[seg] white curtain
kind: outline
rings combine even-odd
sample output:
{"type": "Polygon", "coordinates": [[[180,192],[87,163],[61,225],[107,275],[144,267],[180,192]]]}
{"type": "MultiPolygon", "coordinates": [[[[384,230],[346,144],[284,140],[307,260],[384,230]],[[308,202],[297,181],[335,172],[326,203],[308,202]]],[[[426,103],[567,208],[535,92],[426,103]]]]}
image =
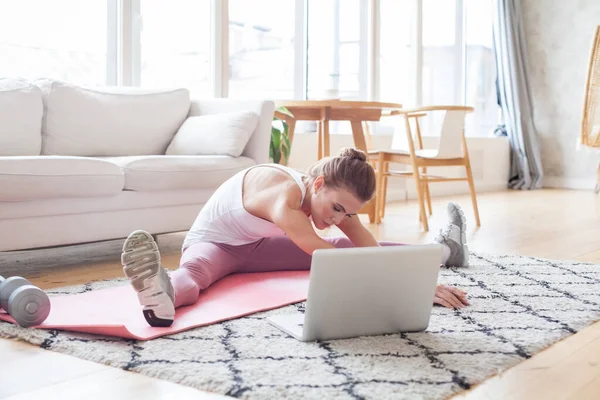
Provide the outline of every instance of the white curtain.
{"type": "Polygon", "coordinates": [[[527,49],[524,35],[521,0],[495,0],[493,25],[495,50],[498,78],[498,95],[504,121],[505,128],[511,145],[511,159],[509,187],[516,189],[537,189],[542,187],[543,173],[540,150],[536,129],[534,125],[528,75],[527,49]]]}

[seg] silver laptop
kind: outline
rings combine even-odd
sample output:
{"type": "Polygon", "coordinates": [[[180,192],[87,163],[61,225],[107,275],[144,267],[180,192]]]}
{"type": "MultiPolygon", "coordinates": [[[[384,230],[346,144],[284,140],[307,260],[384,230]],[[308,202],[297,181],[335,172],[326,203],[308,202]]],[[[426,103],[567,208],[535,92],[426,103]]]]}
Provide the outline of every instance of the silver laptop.
{"type": "Polygon", "coordinates": [[[305,313],[268,317],[269,322],[300,341],[329,340],[353,337],[425,330],[429,323],[442,255],[442,248],[440,244],[416,245],[317,250],[313,254],[305,313]]]}

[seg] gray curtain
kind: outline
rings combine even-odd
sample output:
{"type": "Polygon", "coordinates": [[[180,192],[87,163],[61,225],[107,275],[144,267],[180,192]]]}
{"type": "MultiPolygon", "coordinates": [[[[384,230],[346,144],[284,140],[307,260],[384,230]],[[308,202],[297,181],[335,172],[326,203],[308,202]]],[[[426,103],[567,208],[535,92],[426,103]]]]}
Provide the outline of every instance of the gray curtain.
{"type": "Polygon", "coordinates": [[[537,189],[542,187],[543,173],[541,157],[537,134],[534,124],[529,83],[527,56],[527,51],[523,26],[521,0],[495,0],[493,25],[495,55],[496,55],[498,99],[502,111],[504,128],[509,139],[511,147],[511,156],[510,177],[508,187],[516,189],[537,189]]]}

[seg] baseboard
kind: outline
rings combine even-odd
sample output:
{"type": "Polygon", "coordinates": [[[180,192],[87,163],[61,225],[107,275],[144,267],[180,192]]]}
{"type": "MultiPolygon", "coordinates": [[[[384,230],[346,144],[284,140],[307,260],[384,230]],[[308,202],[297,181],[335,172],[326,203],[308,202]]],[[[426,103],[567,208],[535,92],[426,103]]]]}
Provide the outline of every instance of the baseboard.
{"type": "Polygon", "coordinates": [[[597,181],[593,178],[575,178],[556,176],[544,176],[543,186],[546,188],[560,188],[564,189],[585,190],[594,190],[597,181]]]}

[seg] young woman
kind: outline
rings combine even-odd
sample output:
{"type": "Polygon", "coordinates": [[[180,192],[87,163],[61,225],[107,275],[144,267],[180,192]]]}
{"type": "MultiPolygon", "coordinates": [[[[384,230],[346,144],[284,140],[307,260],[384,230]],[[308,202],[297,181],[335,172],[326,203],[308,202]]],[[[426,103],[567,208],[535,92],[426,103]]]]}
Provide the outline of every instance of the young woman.
{"type": "MultiPolygon", "coordinates": [[[[266,164],[254,166],[236,174],[220,186],[201,210],[185,239],[179,268],[168,275],[162,265],[157,245],[149,233],[138,230],[129,235],[124,244],[122,258],[125,273],[138,295],[146,319],[151,326],[170,326],[174,318],[175,308],[196,303],[200,292],[222,277],[235,272],[260,272],[280,270],[310,270],[312,252],[316,250],[333,248],[399,245],[401,243],[377,242],[360,221],[356,213],[374,196],[376,185],[375,173],[363,152],[350,148],[342,150],[338,156],[321,160],[311,167],[307,175],[278,164],[266,164]],[[313,224],[319,231],[335,224],[347,237],[321,238],[315,231],[313,224]]],[[[448,207],[449,219],[448,226],[436,239],[444,248],[442,264],[448,266],[468,266],[464,215],[459,206],[451,202],[448,207]]],[[[438,284],[433,302],[453,309],[468,305],[465,292],[453,287],[438,284]]]]}

